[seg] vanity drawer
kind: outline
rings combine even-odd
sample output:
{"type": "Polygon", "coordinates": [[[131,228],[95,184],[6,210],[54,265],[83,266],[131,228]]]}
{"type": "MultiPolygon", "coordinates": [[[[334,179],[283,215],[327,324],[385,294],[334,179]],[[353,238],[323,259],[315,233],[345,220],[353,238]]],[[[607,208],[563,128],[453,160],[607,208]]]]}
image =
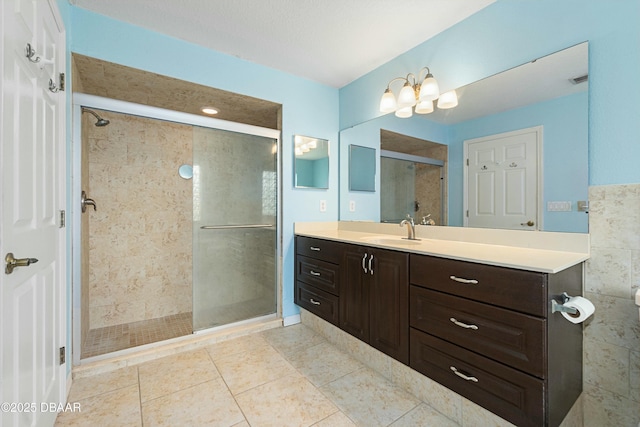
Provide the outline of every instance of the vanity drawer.
{"type": "Polygon", "coordinates": [[[539,318],[415,286],[410,287],[410,326],[463,347],[541,378],[545,378],[545,367],[544,362],[546,321],[539,318]]]}
{"type": "Polygon", "coordinates": [[[296,253],[305,256],[333,263],[338,264],[342,258],[343,248],[343,244],[338,242],[301,236],[296,236],[296,253]]]}
{"type": "Polygon", "coordinates": [[[462,261],[412,254],[410,260],[410,282],[416,285],[510,309],[542,317],[546,315],[547,306],[546,301],[546,294],[547,274],[479,264],[462,261]]]}
{"type": "Polygon", "coordinates": [[[295,295],[294,302],[301,307],[337,326],[339,323],[339,298],[335,296],[311,286],[309,286],[297,280],[295,288],[295,295]]]}
{"type": "Polygon", "coordinates": [[[340,271],[338,265],[298,255],[297,259],[296,274],[296,280],[301,281],[314,286],[329,293],[339,296],[339,289],[340,271]]]}
{"type": "Polygon", "coordinates": [[[544,382],[536,378],[452,344],[411,328],[410,337],[410,366],[416,370],[514,424],[520,426],[545,426],[544,382]]]}

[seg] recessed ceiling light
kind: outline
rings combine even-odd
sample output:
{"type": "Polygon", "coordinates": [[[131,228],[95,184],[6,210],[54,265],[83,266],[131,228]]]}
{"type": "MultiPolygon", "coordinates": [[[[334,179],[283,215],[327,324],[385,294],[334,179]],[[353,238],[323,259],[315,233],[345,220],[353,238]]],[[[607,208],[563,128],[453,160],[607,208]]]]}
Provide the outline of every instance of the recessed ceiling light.
{"type": "Polygon", "coordinates": [[[204,113],[210,115],[214,115],[218,113],[218,110],[213,107],[205,106],[207,107],[202,107],[201,110],[204,113]]]}

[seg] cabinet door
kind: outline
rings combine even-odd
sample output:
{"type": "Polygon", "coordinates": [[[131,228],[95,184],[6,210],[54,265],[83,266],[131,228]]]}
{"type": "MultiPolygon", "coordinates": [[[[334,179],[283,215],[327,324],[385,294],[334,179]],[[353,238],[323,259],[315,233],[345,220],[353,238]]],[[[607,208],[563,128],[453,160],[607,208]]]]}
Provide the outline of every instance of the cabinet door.
{"type": "Polygon", "coordinates": [[[341,281],[340,304],[340,328],[346,332],[356,337],[365,342],[369,343],[369,314],[370,276],[368,264],[373,251],[368,248],[364,248],[349,245],[345,248],[340,269],[342,278],[341,281]]]}
{"type": "Polygon", "coordinates": [[[408,254],[399,252],[376,249],[374,253],[373,264],[373,274],[369,275],[370,301],[370,344],[379,350],[405,364],[409,364],[409,318],[408,301],[409,297],[408,274],[408,254]]]}

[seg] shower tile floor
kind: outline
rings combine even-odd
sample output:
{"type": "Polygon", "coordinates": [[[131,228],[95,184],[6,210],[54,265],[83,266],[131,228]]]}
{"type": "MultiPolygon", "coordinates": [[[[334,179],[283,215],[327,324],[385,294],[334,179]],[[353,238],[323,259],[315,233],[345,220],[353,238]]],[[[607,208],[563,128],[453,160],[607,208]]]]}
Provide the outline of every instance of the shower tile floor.
{"type": "Polygon", "coordinates": [[[188,312],[147,320],[89,330],[82,349],[81,359],[87,358],[147,344],[187,335],[192,334],[192,313],[188,312]]]}

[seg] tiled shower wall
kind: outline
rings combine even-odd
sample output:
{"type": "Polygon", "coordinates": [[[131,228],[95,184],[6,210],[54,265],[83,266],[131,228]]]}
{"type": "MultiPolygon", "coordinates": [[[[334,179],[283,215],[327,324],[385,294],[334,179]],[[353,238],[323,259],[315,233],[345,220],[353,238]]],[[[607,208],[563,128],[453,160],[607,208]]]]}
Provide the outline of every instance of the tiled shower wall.
{"type": "Polygon", "coordinates": [[[91,329],[155,318],[192,311],[192,182],[177,175],[180,164],[191,164],[193,131],[191,126],[102,111],[97,112],[112,122],[106,127],[88,126],[88,139],[85,143],[89,156],[88,163],[89,171],[88,196],[96,201],[97,212],[90,208],[84,215],[89,217],[89,308],[91,329]]]}
{"type": "Polygon", "coordinates": [[[632,297],[640,286],[640,184],[590,187],[589,194],[590,207],[589,218],[589,230],[591,238],[591,257],[586,264],[585,296],[594,303],[597,312],[585,323],[584,336],[584,426],[622,426],[635,427],[640,424],[640,322],[638,318],[638,309],[632,297]]]}

